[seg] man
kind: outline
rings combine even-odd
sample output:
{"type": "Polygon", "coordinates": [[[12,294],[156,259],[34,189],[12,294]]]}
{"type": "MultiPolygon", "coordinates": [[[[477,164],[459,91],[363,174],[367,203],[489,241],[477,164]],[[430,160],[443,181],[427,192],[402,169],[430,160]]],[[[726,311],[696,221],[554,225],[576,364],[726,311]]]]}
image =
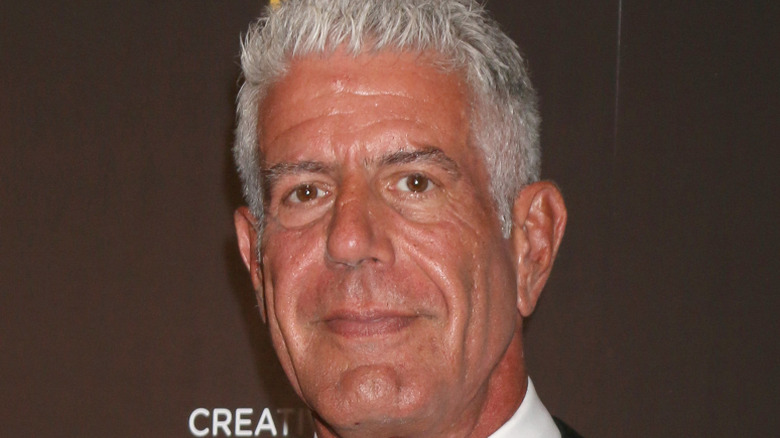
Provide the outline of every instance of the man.
{"type": "Polygon", "coordinates": [[[239,245],[279,359],[296,392],[314,412],[318,437],[553,437],[577,435],[551,417],[539,400],[525,371],[521,321],[532,313],[549,273],[565,228],[566,213],[561,194],[551,182],[539,182],[538,118],[533,90],[515,45],[474,1],[467,0],[286,0],[251,27],[241,53],[244,83],[239,94],[236,157],[248,206],[236,210],[235,221],[239,245]]]}

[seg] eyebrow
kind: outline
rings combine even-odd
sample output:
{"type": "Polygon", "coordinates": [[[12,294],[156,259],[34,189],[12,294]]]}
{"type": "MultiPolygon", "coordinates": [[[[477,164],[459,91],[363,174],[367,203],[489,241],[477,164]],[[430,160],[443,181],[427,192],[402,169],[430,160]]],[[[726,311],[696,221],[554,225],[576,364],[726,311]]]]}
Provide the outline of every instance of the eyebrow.
{"type": "Polygon", "coordinates": [[[404,164],[416,162],[429,162],[440,166],[454,177],[459,179],[460,173],[460,169],[457,163],[438,147],[428,146],[423,148],[415,150],[402,150],[390,153],[380,157],[377,161],[380,166],[384,166],[404,164]]]}
{"type": "MultiPolygon", "coordinates": [[[[374,161],[379,167],[406,164],[416,162],[429,162],[440,166],[456,179],[460,177],[460,169],[457,163],[438,147],[428,146],[420,149],[395,151],[384,155],[375,160],[367,160],[367,165],[374,161]]],[[[329,173],[333,172],[333,166],[317,161],[301,161],[297,162],[281,162],[270,167],[261,169],[261,175],[266,187],[270,188],[281,178],[287,175],[306,173],[329,173]]]]}
{"type": "Polygon", "coordinates": [[[324,163],[315,161],[302,161],[298,162],[284,162],[276,164],[268,168],[261,168],[261,176],[267,188],[268,187],[273,186],[280,178],[286,175],[302,173],[325,173],[332,170],[331,166],[325,165],[324,163]]]}

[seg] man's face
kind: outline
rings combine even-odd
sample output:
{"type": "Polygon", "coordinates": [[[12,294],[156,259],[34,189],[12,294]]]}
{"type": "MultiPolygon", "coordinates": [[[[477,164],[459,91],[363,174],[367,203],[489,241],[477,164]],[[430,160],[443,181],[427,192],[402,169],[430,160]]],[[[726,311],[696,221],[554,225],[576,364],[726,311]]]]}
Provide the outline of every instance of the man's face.
{"type": "Polygon", "coordinates": [[[269,184],[261,262],[264,303],[272,339],[282,364],[296,391],[326,422],[337,428],[399,427],[431,433],[475,415],[485,395],[488,378],[514,336],[518,324],[516,282],[509,242],[503,238],[489,192],[488,176],[477,148],[471,142],[468,89],[459,77],[430,67],[425,56],[388,52],[354,58],[338,52],[327,57],[309,57],[294,61],[288,74],[272,88],[260,109],[260,141],[265,176],[269,184]]]}

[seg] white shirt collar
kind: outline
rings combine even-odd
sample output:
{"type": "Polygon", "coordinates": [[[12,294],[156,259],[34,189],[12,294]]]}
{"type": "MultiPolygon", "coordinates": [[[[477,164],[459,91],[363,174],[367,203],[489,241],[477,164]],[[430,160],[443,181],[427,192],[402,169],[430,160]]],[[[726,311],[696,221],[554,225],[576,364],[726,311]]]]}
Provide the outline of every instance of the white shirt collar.
{"type": "Polygon", "coordinates": [[[513,416],[501,427],[488,438],[561,438],[560,433],[551,416],[542,403],[535,391],[533,384],[529,378],[525,396],[520,406],[513,416]]]}

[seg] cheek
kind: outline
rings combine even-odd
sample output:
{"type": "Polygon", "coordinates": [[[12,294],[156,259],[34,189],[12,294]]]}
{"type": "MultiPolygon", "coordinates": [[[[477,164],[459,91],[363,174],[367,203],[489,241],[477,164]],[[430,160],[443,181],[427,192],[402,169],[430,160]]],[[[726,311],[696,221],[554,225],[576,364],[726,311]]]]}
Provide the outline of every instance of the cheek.
{"type": "Polygon", "coordinates": [[[322,279],[322,270],[320,261],[323,257],[323,244],[324,240],[321,232],[312,227],[301,230],[290,231],[275,227],[268,227],[263,242],[263,268],[268,282],[269,306],[268,312],[274,312],[281,326],[287,325],[300,309],[297,308],[300,302],[306,302],[301,298],[315,284],[322,279]]]}
{"type": "Polygon", "coordinates": [[[497,219],[492,214],[492,206],[486,206],[476,202],[468,203],[450,203],[442,212],[442,220],[429,226],[418,227],[420,238],[415,242],[410,242],[409,247],[416,251],[421,264],[427,266],[426,270],[442,292],[450,315],[451,330],[458,332],[467,339],[474,330],[484,333],[477,338],[489,337],[492,327],[506,333],[510,327],[498,326],[500,321],[514,321],[516,295],[509,243],[501,234],[497,219]]]}
{"type": "Polygon", "coordinates": [[[427,273],[443,292],[451,307],[473,308],[489,290],[494,289],[490,284],[508,275],[509,255],[507,243],[500,234],[498,225],[492,228],[493,219],[487,215],[475,212],[484,211],[484,206],[450,203],[438,213],[438,221],[428,224],[407,224],[407,231],[404,235],[404,247],[427,273]]]}

